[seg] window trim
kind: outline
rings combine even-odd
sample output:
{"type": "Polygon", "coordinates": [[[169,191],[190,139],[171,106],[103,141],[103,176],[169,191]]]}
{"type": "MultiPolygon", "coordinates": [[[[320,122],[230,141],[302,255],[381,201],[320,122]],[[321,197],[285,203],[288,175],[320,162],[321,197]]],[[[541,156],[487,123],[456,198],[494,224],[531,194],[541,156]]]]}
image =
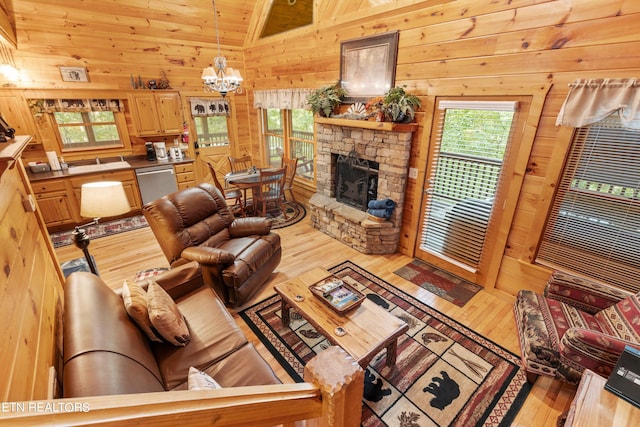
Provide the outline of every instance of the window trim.
{"type": "MultiPolygon", "coordinates": [[[[314,124],[313,138],[311,141],[303,140],[292,136],[293,130],[292,122],[293,120],[292,109],[271,108],[269,109],[279,110],[282,124],[282,134],[271,132],[268,130],[267,121],[268,121],[267,114],[269,108],[259,108],[262,127],[262,131],[261,135],[262,141],[262,148],[265,153],[264,157],[267,164],[271,164],[270,159],[267,158],[269,155],[267,144],[267,137],[281,138],[283,142],[283,148],[284,154],[287,158],[291,158],[291,140],[306,142],[312,144],[314,153],[314,159],[311,161],[315,161],[315,152],[317,145],[315,137],[315,126],[314,124]]],[[[293,181],[303,185],[315,185],[316,179],[316,171],[314,166],[312,176],[307,176],[296,173],[293,181]]]]}
{"type": "MultiPolygon", "coordinates": [[[[518,96],[525,97],[529,100],[528,112],[524,118],[524,128],[520,130],[522,134],[518,156],[513,168],[509,173],[514,177],[509,181],[508,197],[501,209],[502,220],[501,227],[509,230],[514,219],[519,198],[526,174],[529,156],[531,152],[547,94],[552,86],[548,83],[533,85],[518,85],[478,86],[473,85],[466,87],[461,91],[450,87],[431,87],[429,96],[424,98],[423,111],[434,111],[436,97],[447,97],[451,98],[477,96],[514,97],[518,96]]],[[[473,281],[487,289],[497,288],[510,290],[510,284],[497,283],[501,262],[506,257],[501,250],[500,255],[495,257],[496,261],[491,263],[484,272],[478,275],[470,274],[462,269],[452,268],[455,273],[461,277],[473,281]]],[[[417,185],[415,185],[411,195],[417,204],[422,201],[424,189],[423,185],[426,179],[426,171],[421,165],[427,165],[428,150],[420,149],[417,158],[412,159],[410,166],[418,169],[417,185]]],[[[435,119],[432,114],[425,114],[422,124],[427,142],[430,138],[429,133],[433,131],[433,123],[435,119]]],[[[506,248],[507,240],[510,236],[508,232],[503,232],[497,237],[495,248],[506,248]]],[[[416,234],[414,239],[406,242],[407,250],[417,256],[419,236],[416,234]]],[[[410,212],[410,220],[412,224],[418,224],[420,220],[420,209],[415,209],[410,212]]]]}
{"type": "MultiPolygon", "coordinates": [[[[548,214],[539,226],[539,235],[534,259],[535,263],[554,269],[559,269],[624,288],[633,292],[640,291],[640,287],[627,277],[635,276],[635,272],[640,272],[640,268],[635,268],[629,262],[621,260],[619,254],[621,249],[597,244],[581,245],[580,241],[588,240],[601,231],[605,231],[605,236],[610,236],[624,231],[618,227],[608,227],[611,221],[616,222],[622,217],[606,216],[605,212],[617,212],[626,206],[630,209],[638,210],[638,199],[612,195],[602,192],[573,187],[567,181],[570,175],[572,181],[577,178],[574,173],[581,162],[588,161],[588,157],[577,154],[577,147],[583,147],[589,144],[598,144],[589,140],[589,127],[598,125],[602,121],[579,128],[565,128],[561,148],[565,153],[554,181],[554,191],[550,194],[547,209],[548,214]],[[575,221],[568,221],[572,226],[570,234],[561,235],[546,229],[554,226],[564,210],[562,203],[573,200],[573,206],[586,208],[584,220],[574,215],[575,221]],[[593,227],[585,238],[578,228],[580,221],[594,221],[590,218],[601,219],[593,223],[593,227]],[[564,258],[578,259],[578,262],[563,262],[562,257],[564,253],[564,258]],[[581,250],[581,247],[598,248],[593,251],[581,250]],[[554,235],[556,239],[564,239],[561,243],[554,243],[554,235]],[[592,205],[591,202],[601,202],[592,205]],[[566,241],[567,235],[570,241],[566,241]]],[[[627,142],[620,144],[621,139],[617,139],[608,144],[622,149],[627,142]]],[[[624,238],[620,245],[624,247],[629,240],[624,238]]],[[[614,246],[618,246],[620,240],[613,239],[614,246]]],[[[623,162],[622,156],[618,156],[616,162],[623,162]]],[[[605,167],[615,167],[618,163],[613,163],[605,167]]],[[[631,131],[620,126],[621,131],[631,131]]],[[[628,224],[625,217],[623,224],[628,224]]],[[[604,128],[611,127],[605,124],[604,128]]]]}
{"type": "Polygon", "coordinates": [[[132,149],[124,112],[120,111],[121,112],[113,112],[116,126],[120,137],[120,144],[98,147],[90,147],[68,148],[63,143],[61,134],[59,130],[57,122],[53,113],[44,113],[55,136],[57,147],[61,153],[72,154],[91,153],[92,155],[97,154],[121,153],[124,151],[131,151],[132,149]]]}

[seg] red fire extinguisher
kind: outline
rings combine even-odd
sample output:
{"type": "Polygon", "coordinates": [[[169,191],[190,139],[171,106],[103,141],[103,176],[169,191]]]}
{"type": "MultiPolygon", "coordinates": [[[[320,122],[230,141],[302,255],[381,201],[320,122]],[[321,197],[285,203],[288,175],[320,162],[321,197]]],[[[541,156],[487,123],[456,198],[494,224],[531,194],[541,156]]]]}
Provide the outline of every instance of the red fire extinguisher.
{"type": "Polygon", "coordinates": [[[183,126],[182,141],[183,143],[188,144],[189,142],[189,131],[188,129],[187,122],[183,122],[183,126]]]}

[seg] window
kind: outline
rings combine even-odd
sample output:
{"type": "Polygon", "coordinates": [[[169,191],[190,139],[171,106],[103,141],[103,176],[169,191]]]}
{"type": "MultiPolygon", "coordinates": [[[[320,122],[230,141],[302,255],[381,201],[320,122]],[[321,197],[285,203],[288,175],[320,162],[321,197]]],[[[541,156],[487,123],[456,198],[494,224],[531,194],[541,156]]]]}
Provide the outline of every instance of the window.
{"type": "Polygon", "coordinates": [[[62,143],[62,151],[97,149],[120,147],[123,146],[118,128],[116,122],[115,112],[109,111],[91,111],[89,112],[56,112],[52,113],[55,119],[62,143]]]}
{"type": "Polygon", "coordinates": [[[197,135],[197,140],[200,146],[224,146],[230,144],[226,116],[195,116],[193,119],[195,124],[197,135]]]}
{"type": "Polygon", "coordinates": [[[544,232],[537,259],[541,263],[574,271],[602,281],[620,286],[634,292],[640,291],[640,285],[637,280],[640,270],[640,132],[621,127],[618,117],[611,116],[590,126],[577,128],[573,138],[572,145],[544,232]]]}
{"type": "Polygon", "coordinates": [[[301,109],[285,110],[269,108],[263,110],[264,118],[264,138],[266,146],[267,159],[269,166],[280,166],[282,155],[292,159],[299,158],[296,176],[312,180],[314,179],[314,170],[313,163],[315,147],[313,114],[310,110],[301,109]]]}
{"type": "Polygon", "coordinates": [[[434,143],[430,154],[429,179],[420,240],[420,250],[454,264],[463,269],[475,273],[480,268],[486,242],[491,230],[496,228],[493,219],[494,206],[502,203],[504,196],[501,191],[505,166],[508,162],[510,153],[514,146],[512,133],[516,122],[517,101],[451,100],[439,100],[434,125],[434,143]]]}

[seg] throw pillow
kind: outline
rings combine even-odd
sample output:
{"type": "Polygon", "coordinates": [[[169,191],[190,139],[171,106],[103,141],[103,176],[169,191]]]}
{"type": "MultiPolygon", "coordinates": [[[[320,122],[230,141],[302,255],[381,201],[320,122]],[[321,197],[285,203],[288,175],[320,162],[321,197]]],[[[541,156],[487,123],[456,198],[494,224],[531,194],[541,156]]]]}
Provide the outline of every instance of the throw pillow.
{"type": "Polygon", "coordinates": [[[624,298],[614,305],[598,312],[594,316],[602,326],[609,330],[611,334],[621,339],[636,342],[640,342],[640,293],[624,298]]]}
{"type": "Polygon", "coordinates": [[[142,287],[136,283],[130,284],[125,279],[122,289],[122,295],[125,308],[128,314],[148,337],[151,341],[161,342],[163,341],[156,333],[153,329],[149,316],[146,297],[146,293],[142,287]]]}
{"type": "Polygon", "coordinates": [[[188,377],[188,390],[204,390],[221,389],[222,387],[210,376],[208,374],[193,367],[190,367],[188,377]]]}
{"type": "Polygon", "coordinates": [[[150,280],[147,292],[147,301],[149,316],[151,323],[158,333],[167,341],[176,346],[185,346],[190,340],[190,335],[184,318],[180,312],[176,304],[166,291],[156,282],[150,280]]]}

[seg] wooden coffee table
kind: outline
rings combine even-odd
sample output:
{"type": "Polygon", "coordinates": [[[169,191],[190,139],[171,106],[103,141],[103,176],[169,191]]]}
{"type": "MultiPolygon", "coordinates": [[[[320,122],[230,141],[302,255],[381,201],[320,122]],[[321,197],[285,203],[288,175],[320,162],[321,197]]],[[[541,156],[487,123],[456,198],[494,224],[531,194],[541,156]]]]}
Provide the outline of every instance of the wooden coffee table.
{"type": "Polygon", "coordinates": [[[406,323],[371,301],[367,299],[358,307],[344,314],[337,313],[323,303],[309,290],[309,286],[331,275],[328,271],[320,268],[315,268],[295,278],[279,284],[274,287],[276,291],[282,298],[282,320],[285,325],[289,325],[290,318],[289,311],[292,307],[319,332],[325,336],[332,344],[340,346],[356,360],[363,369],[367,367],[375,355],[386,348],[386,366],[395,366],[397,351],[397,339],[409,328],[406,323]],[[336,330],[342,327],[342,331],[336,330]]]}

